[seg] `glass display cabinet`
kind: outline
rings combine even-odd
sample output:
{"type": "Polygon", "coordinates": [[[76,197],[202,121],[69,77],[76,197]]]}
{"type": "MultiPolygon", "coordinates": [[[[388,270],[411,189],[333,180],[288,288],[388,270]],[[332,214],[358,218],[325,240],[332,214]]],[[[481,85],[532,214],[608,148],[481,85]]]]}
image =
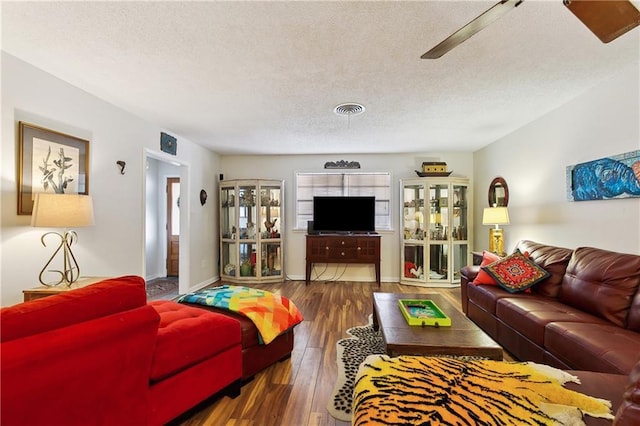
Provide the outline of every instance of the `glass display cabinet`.
{"type": "Polygon", "coordinates": [[[429,177],[424,178],[401,180],[401,201],[401,283],[429,287],[450,287],[458,285],[460,281],[460,269],[471,262],[470,250],[472,237],[470,192],[468,179],[456,177],[429,177]]]}
{"type": "Polygon", "coordinates": [[[237,283],[245,281],[280,281],[284,280],[282,231],[284,224],[284,182],[277,180],[229,180],[220,182],[220,237],[221,279],[237,283]]]}

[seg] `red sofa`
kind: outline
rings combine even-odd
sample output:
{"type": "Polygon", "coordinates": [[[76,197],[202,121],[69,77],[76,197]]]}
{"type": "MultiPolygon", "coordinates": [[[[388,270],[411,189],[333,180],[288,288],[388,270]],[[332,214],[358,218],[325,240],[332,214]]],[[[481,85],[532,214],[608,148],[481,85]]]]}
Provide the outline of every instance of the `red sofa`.
{"type": "Polygon", "coordinates": [[[128,276],[109,280],[80,289],[4,308],[0,312],[0,418],[2,425],[91,425],[157,425],[164,424],[221,390],[230,390],[235,396],[239,391],[242,372],[241,331],[239,322],[230,317],[168,301],[146,302],[145,282],[141,277],[128,276]]]}

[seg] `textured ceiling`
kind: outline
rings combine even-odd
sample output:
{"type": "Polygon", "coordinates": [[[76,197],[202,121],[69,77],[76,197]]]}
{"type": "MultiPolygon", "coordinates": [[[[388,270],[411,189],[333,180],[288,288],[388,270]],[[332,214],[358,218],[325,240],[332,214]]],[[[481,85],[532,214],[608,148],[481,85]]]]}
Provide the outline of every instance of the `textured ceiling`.
{"type": "Polygon", "coordinates": [[[277,154],[429,152],[479,149],[559,106],[624,68],[640,61],[640,27],[609,44],[603,44],[558,1],[529,0],[438,60],[422,60],[419,56],[498,1],[264,2],[2,2],[2,50],[155,124],[220,153],[277,154]],[[344,102],[362,103],[367,111],[350,119],[333,114],[334,106],[344,102]]]}

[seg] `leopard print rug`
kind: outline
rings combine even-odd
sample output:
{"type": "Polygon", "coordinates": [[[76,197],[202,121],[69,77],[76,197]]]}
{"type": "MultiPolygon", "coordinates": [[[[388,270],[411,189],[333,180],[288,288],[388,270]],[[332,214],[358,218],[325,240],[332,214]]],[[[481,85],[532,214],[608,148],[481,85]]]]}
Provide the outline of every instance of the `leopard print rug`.
{"type": "Polygon", "coordinates": [[[338,375],[334,389],[328,403],[327,408],[332,417],[342,421],[351,421],[353,396],[353,390],[358,369],[360,365],[370,354],[385,354],[385,346],[380,332],[373,329],[372,320],[371,315],[369,319],[369,324],[350,328],[346,332],[350,337],[342,339],[337,342],[337,357],[338,375]]]}

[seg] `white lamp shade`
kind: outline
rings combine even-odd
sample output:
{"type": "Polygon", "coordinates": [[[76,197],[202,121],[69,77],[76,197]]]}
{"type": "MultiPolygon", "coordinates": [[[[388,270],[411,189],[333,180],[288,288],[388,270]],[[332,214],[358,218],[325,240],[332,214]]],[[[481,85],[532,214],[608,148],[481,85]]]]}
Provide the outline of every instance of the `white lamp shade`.
{"type": "Polygon", "coordinates": [[[491,207],[489,208],[484,208],[482,221],[483,225],[502,225],[509,224],[509,217],[508,212],[506,207],[491,207]]]}
{"type": "Polygon", "coordinates": [[[90,195],[68,194],[37,193],[35,200],[32,215],[31,225],[35,227],[55,227],[59,228],[82,227],[94,225],[94,216],[92,199],[90,195]]]}

